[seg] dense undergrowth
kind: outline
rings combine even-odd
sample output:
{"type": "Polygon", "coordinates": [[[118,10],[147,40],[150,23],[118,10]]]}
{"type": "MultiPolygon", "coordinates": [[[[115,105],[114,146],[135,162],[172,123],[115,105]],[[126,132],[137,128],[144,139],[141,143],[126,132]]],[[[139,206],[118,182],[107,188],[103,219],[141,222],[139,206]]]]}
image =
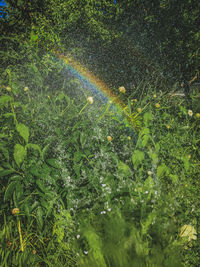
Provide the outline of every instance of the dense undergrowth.
{"type": "Polygon", "coordinates": [[[192,87],[190,109],[184,97],[174,93],[177,89],[176,85],[164,93],[146,84],[140,85],[127,99],[122,113],[133,129],[133,133],[123,124],[122,118],[107,109],[107,103],[100,108],[95,108],[95,96],[88,95],[78,102],[70,97],[69,93],[72,83],[67,82],[67,73],[63,73],[63,66],[50,55],[33,48],[28,44],[22,46],[20,51],[26,59],[25,63],[16,58],[15,62],[8,65],[6,59],[1,73],[0,106],[1,111],[0,120],[1,127],[0,142],[0,170],[1,192],[0,261],[2,266],[110,266],[115,267],[124,266],[156,266],[198,266],[200,259],[200,245],[197,235],[200,229],[199,221],[200,215],[199,200],[200,192],[200,156],[198,147],[200,142],[199,132],[200,128],[199,91],[197,87],[192,87]]]}

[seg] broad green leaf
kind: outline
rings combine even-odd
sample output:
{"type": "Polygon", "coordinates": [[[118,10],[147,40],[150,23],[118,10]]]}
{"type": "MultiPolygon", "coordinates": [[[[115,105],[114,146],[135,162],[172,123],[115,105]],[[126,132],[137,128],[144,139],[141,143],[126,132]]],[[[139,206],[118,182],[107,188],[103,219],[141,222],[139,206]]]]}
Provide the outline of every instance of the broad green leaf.
{"type": "Polygon", "coordinates": [[[20,201],[22,196],[24,195],[24,187],[22,183],[18,182],[16,185],[15,191],[17,200],[20,201]]]}
{"type": "Polygon", "coordinates": [[[145,147],[147,144],[149,139],[149,135],[143,135],[142,140],[142,147],[145,147]]]}
{"type": "Polygon", "coordinates": [[[79,151],[78,151],[74,153],[74,160],[73,158],[74,162],[75,163],[76,163],[80,161],[82,157],[82,153],[79,151]]]}
{"type": "Polygon", "coordinates": [[[144,159],[145,159],[145,155],[144,152],[143,152],[139,150],[135,150],[133,153],[132,157],[132,161],[135,167],[136,169],[140,163],[141,164],[144,159]]]}
{"type": "Polygon", "coordinates": [[[45,157],[48,151],[49,147],[51,144],[50,143],[48,144],[43,148],[42,153],[42,159],[45,160],[45,157]]]}
{"type": "Polygon", "coordinates": [[[88,135],[86,133],[82,132],[81,131],[80,138],[80,142],[83,149],[85,145],[87,140],[88,135]]]}
{"type": "Polygon", "coordinates": [[[38,180],[37,178],[36,183],[41,190],[45,193],[47,191],[45,186],[41,180],[39,178],[38,180]]]}
{"type": "Polygon", "coordinates": [[[14,171],[12,170],[1,170],[0,173],[0,177],[3,177],[8,175],[12,173],[14,173],[14,171]]]}
{"type": "Polygon", "coordinates": [[[14,148],[14,157],[16,164],[17,162],[18,168],[20,165],[24,160],[27,154],[27,152],[25,148],[26,147],[21,146],[23,145],[17,144],[16,144],[14,148]]]}
{"type": "Polygon", "coordinates": [[[163,163],[162,165],[158,166],[157,171],[157,175],[160,179],[161,178],[165,175],[169,174],[169,170],[167,166],[163,163]]]}
{"type": "Polygon", "coordinates": [[[145,126],[147,126],[149,122],[150,121],[154,118],[153,117],[151,113],[150,112],[146,112],[144,115],[144,120],[145,126]]]}
{"type": "Polygon", "coordinates": [[[39,145],[35,144],[32,144],[30,143],[26,145],[27,148],[32,149],[38,151],[41,156],[42,154],[42,152],[39,145]]]}
{"type": "Polygon", "coordinates": [[[6,147],[3,146],[3,144],[0,144],[0,150],[4,156],[7,161],[9,161],[9,152],[6,147]]]}
{"type": "Polygon", "coordinates": [[[36,213],[36,217],[38,225],[40,229],[41,230],[43,226],[43,214],[44,216],[43,210],[41,206],[40,205],[37,209],[36,213]]]}
{"type": "Polygon", "coordinates": [[[0,99],[0,108],[8,105],[8,103],[13,101],[13,97],[12,97],[8,95],[3,95],[5,96],[1,96],[0,99]]]}
{"type": "Polygon", "coordinates": [[[16,128],[19,133],[24,139],[26,143],[28,143],[29,135],[29,128],[23,124],[17,124],[16,128]]]}
{"type": "Polygon", "coordinates": [[[6,113],[2,115],[6,118],[13,117],[15,115],[12,113],[6,113]]]}
{"type": "Polygon", "coordinates": [[[16,188],[17,184],[19,184],[19,182],[17,181],[13,181],[10,183],[9,184],[6,188],[4,196],[4,201],[7,201],[11,199],[14,191],[16,188]]]}
{"type": "Polygon", "coordinates": [[[178,181],[178,175],[176,175],[170,174],[169,176],[171,179],[173,183],[177,183],[178,181]]]}
{"type": "Polygon", "coordinates": [[[57,159],[51,158],[52,159],[47,159],[46,162],[51,166],[55,168],[59,169],[60,167],[59,161],[57,159]]]}
{"type": "Polygon", "coordinates": [[[144,187],[150,190],[151,189],[154,187],[154,182],[151,176],[147,176],[149,177],[145,180],[144,185],[144,187]]]}
{"type": "Polygon", "coordinates": [[[128,165],[124,163],[121,161],[120,160],[118,164],[118,168],[121,172],[122,171],[127,175],[131,175],[131,171],[128,165]]]}

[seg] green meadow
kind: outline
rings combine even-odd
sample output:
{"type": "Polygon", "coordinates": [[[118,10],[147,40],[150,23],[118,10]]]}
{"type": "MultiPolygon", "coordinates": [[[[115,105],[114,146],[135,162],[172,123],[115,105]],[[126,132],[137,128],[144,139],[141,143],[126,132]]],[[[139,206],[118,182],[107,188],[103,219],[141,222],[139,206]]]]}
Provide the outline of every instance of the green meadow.
{"type": "MultiPolygon", "coordinates": [[[[32,12],[29,21],[21,7],[35,8],[34,4],[18,3],[17,8],[11,1],[8,9],[10,16],[7,21],[1,21],[0,86],[0,243],[0,267],[24,267],[28,266],[41,267],[76,267],[198,267],[200,260],[200,243],[199,239],[200,225],[200,96],[198,72],[195,67],[188,75],[189,93],[185,89],[185,84],[164,75],[158,61],[146,75],[138,69],[134,88],[128,85],[129,74],[116,74],[122,66],[116,57],[116,70],[106,76],[109,85],[111,75],[114,81],[111,88],[123,105],[117,114],[110,108],[111,102],[98,104],[95,95],[84,92],[77,79],[71,79],[64,65],[52,53],[53,48],[65,54],[70,49],[77,58],[86,57],[89,41],[93,42],[96,35],[106,48],[117,38],[123,38],[116,34],[112,21],[112,11],[122,16],[124,7],[104,2],[112,10],[109,18],[98,11],[97,23],[92,19],[94,8],[86,3],[85,10],[77,1],[50,1],[51,5],[41,7],[41,14],[32,12]],[[83,42],[81,48],[74,34],[82,13],[88,16],[82,31],[88,36],[87,45],[83,42]],[[69,41],[63,33],[67,24],[68,30],[67,34],[69,41]],[[76,13],[72,7],[74,3],[78,5],[76,13]],[[11,18],[12,11],[11,7],[17,11],[11,18]],[[104,28],[105,25],[110,25],[110,29],[104,28]],[[27,25],[26,31],[21,25],[27,25]],[[47,20],[51,15],[53,20],[47,20]],[[15,18],[16,13],[20,21],[15,18]]],[[[148,57],[143,57],[140,68],[144,69],[149,64],[148,57]]],[[[99,77],[104,76],[106,66],[105,62],[101,62],[102,71],[99,67],[99,77]]],[[[95,73],[98,77],[98,66],[93,62],[95,73]]],[[[133,42],[134,52],[138,49],[133,42]]]]}

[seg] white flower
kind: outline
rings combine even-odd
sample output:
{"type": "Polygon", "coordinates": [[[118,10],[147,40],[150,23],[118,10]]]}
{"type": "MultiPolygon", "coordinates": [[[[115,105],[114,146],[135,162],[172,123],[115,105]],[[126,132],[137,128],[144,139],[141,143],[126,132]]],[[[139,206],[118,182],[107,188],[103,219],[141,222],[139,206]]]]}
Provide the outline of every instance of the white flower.
{"type": "Polygon", "coordinates": [[[148,194],[148,191],[145,191],[145,194],[148,194]]]}
{"type": "Polygon", "coordinates": [[[102,187],[106,187],[106,184],[102,184],[102,187]]]}
{"type": "Polygon", "coordinates": [[[111,211],[111,208],[108,208],[108,211],[111,211]]]}
{"type": "Polygon", "coordinates": [[[188,110],[188,115],[191,116],[193,115],[193,111],[192,110],[188,110]]]}
{"type": "Polygon", "coordinates": [[[93,104],[94,100],[93,101],[93,97],[88,97],[87,100],[90,104],[93,104]]]}
{"type": "Polygon", "coordinates": [[[101,214],[106,214],[106,211],[101,211],[101,214]]]}
{"type": "Polygon", "coordinates": [[[87,256],[88,252],[89,251],[84,251],[84,255],[85,253],[87,256]]]}
{"type": "Polygon", "coordinates": [[[147,172],[150,177],[153,173],[150,171],[147,172]]]}
{"type": "Polygon", "coordinates": [[[77,237],[78,240],[80,237],[79,233],[76,237],[77,237]]]}

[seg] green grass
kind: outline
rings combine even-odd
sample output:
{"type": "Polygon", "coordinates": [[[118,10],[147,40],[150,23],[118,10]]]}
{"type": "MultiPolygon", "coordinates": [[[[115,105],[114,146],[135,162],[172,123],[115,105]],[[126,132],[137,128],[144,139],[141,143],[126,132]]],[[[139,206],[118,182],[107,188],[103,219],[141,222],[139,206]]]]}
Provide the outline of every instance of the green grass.
{"type": "MultiPolygon", "coordinates": [[[[130,136],[130,132],[122,123],[121,119],[110,111],[104,112],[108,106],[104,105],[99,109],[95,108],[95,95],[93,104],[87,104],[87,99],[83,98],[82,103],[77,104],[68,94],[70,83],[63,83],[62,77],[57,78],[57,88],[55,89],[56,81],[47,82],[49,67],[46,72],[46,79],[40,81],[38,86],[34,85],[35,75],[30,76],[32,67],[21,75],[19,70],[23,66],[13,66],[2,75],[5,79],[2,83],[0,91],[0,123],[2,127],[0,137],[0,184],[0,209],[1,219],[0,234],[1,238],[0,249],[0,266],[109,266],[115,267],[144,266],[154,267],[165,266],[198,266],[200,259],[200,243],[196,235],[200,229],[199,221],[200,215],[199,201],[200,191],[200,160],[199,147],[200,139],[199,132],[200,124],[198,100],[199,92],[194,85],[191,94],[192,101],[189,107],[184,97],[173,96],[169,93],[163,93],[151,87],[139,88],[131,96],[127,97],[124,112],[124,120],[129,122],[135,133],[130,136]],[[181,229],[184,225],[195,232],[181,234],[181,229]],[[18,208],[19,212],[12,214],[13,208],[18,208]],[[28,90],[23,91],[26,85],[28,90]]],[[[44,55],[41,61],[53,66],[53,59],[44,55]]],[[[49,76],[56,77],[56,66],[49,76]]],[[[62,69],[55,63],[59,71],[62,69]]],[[[43,71],[38,67],[37,72],[43,71]]]]}

